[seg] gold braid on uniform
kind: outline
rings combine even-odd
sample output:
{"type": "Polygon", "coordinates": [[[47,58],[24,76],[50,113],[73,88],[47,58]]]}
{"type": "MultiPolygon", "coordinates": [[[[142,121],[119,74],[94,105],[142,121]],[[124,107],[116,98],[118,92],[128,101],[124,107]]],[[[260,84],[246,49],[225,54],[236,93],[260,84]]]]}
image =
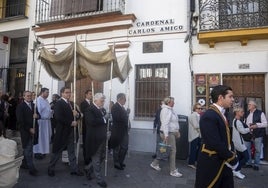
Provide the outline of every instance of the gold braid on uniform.
{"type": "MultiPolygon", "coordinates": [[[[226,129],[226,133],[228,145],[228,149],[229,147],[230,149],[231,145],[230,130],[228,124],[228,123],[219,110],[215,105],[211,105],[210,104],[209,109],[213,110],[217,113],[218,113],[225,123],[226,129]]],[[[222,171],[226,161],[229,162],[235,158],[235,154],[230,158],[229,158],[225,161],[223,161],[218,172],[216,176],[209,185],[208,188],[212,188],[218,179],[222,171]]]]}

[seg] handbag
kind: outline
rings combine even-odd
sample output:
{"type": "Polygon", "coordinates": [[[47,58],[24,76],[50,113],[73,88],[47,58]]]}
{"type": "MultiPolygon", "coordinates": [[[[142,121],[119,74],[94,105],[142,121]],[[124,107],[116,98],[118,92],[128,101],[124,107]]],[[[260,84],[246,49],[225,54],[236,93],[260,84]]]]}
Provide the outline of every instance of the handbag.
{"type": "MultiPolygon", "coordinates": [[[[240,133],[240,134],[242,137],[244,141],[250,142],[252,140],[253,136],[250,132],[249,133],[243,134],[240,133]]],[[[248,127],[245,123],[241,121],[243,125],[244,128],[248,128],[248,127]]],[[[234,125],[237,130],[237,126],[236,123],[237,119],[234,121],[234,125]]]]}
{"type": "Polygon", "coordinates": [[[164,160],[165,161],[169,159],[170,152],[171,150],[171,146],[166,144],[162,142],[159,142],[157,145],[156,159],[160,160],[164,160]]]}

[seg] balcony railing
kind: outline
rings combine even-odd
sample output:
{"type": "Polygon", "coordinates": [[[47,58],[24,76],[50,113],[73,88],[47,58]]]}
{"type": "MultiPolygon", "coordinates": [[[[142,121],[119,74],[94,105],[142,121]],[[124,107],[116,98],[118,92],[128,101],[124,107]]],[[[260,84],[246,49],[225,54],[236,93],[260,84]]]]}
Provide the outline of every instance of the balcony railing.
{"type": "Polygon", "coordinates": [[[200,31],[217,30],[226,30],[244,28],[255,28],[268,26],[268,0],[242,0],[244,1],[238,0],[199,0],[199,21],[200,31]]]}
{"type": "Polygon", "coordinates": [[[79,18],[93,15],[97,15],[114,12],[119,12],[124,13],[125,9],[125,0],[37,0],[36,7],[36,23],[43,23],[59,21],[70,19],[79,18]]]}
{"type": "Polygon", "coordinates": [[[24,18],[27,17],[26,12],[28,6],[27,5],[25,0],[22,0],[22,1],[14,3],[7,2],[5,5],[5,6],[0,7],[0,22],[3,21],[16,19],[20,18],[24,18]]]}

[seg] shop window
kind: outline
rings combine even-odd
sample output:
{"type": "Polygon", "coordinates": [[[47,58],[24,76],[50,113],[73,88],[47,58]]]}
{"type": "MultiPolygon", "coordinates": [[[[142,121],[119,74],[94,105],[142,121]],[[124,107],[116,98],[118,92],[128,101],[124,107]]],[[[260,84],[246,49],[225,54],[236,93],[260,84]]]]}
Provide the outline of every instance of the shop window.
{"type": "Polygon", "coordinates": [[[145,65],[136,65],[135,92],[135,118],[146,119],[150,119],[154,117],[155,113],[164,97],[170,96],[170,64],[147,64],[145,65]]]}

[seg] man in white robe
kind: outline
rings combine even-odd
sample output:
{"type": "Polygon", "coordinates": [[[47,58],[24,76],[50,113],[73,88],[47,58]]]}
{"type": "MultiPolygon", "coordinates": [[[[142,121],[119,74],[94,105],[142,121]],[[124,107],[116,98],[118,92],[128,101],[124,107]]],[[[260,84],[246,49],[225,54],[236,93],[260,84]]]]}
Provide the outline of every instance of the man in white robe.
{"type": "Polygon", "coordinates": [[[52,109],[51,111],[49,100],[48,102],[47,98],[49,95],[49,89],[47,88],[42,88],[40,94],[40,95],[37,99],[36,104],[37,102],[37,108],[40,115],[40,119],[38,120],[39,130],[38,140],[38,144],[34,145],[33,150],[34,155],[35,153],[35,158],[39,159],[43,159],[45,155],[46,154],[50,153],[50,149],[51,133],[51,123],[52,109]]]}

